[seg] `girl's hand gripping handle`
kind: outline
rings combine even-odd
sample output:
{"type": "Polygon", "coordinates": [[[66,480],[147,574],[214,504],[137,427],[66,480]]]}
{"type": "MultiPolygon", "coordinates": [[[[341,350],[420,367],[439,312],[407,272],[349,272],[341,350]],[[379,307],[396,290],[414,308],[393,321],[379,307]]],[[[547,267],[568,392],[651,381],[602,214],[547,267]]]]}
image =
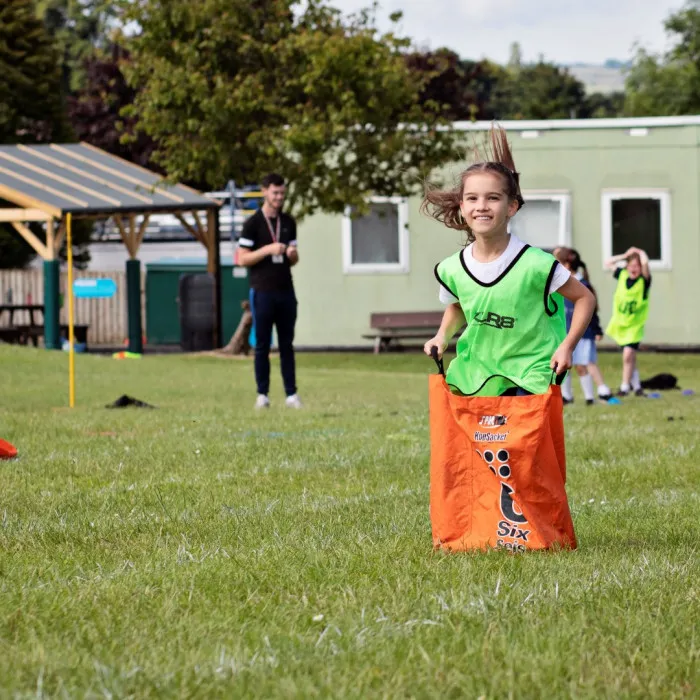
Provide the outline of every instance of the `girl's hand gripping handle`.
{"type": "Polygon", "coordinates": [[[430,354],[432,358],[435,362],[437,366],[439,372],[444,378],[445,374],[444,369],[444,364],[442,358],[442,354],[439,349],[435,344],[430,347],[430,354]]]}

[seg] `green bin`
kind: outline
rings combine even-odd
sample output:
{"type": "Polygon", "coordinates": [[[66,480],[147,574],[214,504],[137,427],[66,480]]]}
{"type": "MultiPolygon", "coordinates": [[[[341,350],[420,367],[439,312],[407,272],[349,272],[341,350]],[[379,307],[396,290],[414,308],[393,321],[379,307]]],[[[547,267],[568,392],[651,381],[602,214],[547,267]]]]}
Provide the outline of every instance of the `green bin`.
{"type": "MultiPolygon", "coordinates": [[[[178,297],[180,276],[187,274],[207,273],[206,260],[164,260],[146,264],[146,318],[147,340],[149,345],[179,345],[181,341],[181,334],[178,297]]],[[[222,345],[227,344],[239,324],[243,311],[240,303],[249,299],[249,282],[246,268],[222,262],[221,267],[222,295],[222,345]]]]}

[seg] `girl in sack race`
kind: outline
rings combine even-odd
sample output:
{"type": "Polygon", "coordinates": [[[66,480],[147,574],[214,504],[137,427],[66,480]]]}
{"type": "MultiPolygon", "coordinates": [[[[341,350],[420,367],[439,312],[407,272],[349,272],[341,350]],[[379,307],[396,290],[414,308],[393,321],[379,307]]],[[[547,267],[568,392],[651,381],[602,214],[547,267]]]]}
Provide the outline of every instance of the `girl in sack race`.
{"type": "Polygon", "coordinates": [[[546,251],[530,246],[508,232],[509,221],[525,203],[520,191],[519,178],[504,129],[493,127],[483,156],[475,149],[476,162],[461,174],[458,185],[449,191],[428,187],[421,209],[446,227],[467,233],[467,246],[436,265],[435,272],[445,312],[438,332],[423,348],[437,361],[441,373],[430,376],[430,512],[434,546],[454,550],[469,550],[501,547],[514,551],[577,546],[565,489],[566,469],[561,391],[558,385],[572,365],[572,352],[588,326],[595,308],[595,296],[546,251]],[[457,343],[456,355],[444,374],[441,358],[452,336],[467,324],[457,343]],[[575,304],[569,332],[565,331],[564,298],[575,304]]]}

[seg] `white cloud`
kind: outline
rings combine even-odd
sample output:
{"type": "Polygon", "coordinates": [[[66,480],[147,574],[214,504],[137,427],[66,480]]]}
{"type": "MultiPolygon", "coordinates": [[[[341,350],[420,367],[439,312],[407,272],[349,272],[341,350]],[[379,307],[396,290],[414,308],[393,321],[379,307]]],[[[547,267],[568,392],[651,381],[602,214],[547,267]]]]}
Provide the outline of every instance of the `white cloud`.
{"type": "MultiPolygon", "coordinates": [[[[400,25],[402,33],[411,37],[418,45],[433,48],[448,46],[464,57],[476,59],[486,57],[499,62],[507,62],[510,44],[516,41],[520,43],[526,60],[534,60],[542,53],[549,60],[561,63],[587,62],[601,63],[608,58],[626,59],[632,56],[634,43],[639,43],[654,51],[662,51],[666,44],[663,22],[670,13],[683,5],[683,0],[381,0],[380,26],[386,29],[388,14],[401,9],[405,15],[400,25]]],[[[333,0],[333,4],[346,13],[370,5],[370,0],[333,0]]]]}

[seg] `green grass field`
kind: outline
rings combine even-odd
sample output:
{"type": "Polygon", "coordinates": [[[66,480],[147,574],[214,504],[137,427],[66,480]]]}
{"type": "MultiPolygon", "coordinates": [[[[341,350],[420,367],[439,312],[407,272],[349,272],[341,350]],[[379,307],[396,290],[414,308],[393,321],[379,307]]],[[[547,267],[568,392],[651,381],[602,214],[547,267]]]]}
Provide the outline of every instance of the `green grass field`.
{"type": "MultiPolygon", "coordinates": [[[[665,392],[662,399],[630,399],[619,407],[575,405],[566,409],[569,493],[580,549],[564,553],[446,555],[432,550],[428,512],[427,359],[419,355],[300,355],[298,361],[303,411],[284,410],[277,364],[273,364],[273,409],[255,414],[251,361],[197,356],[162,356],[127,362],[92,356],[77,357],[77,409],[68,410],[66,354],[0,346],[0,436],[19,446],[21,459],[0,464],[0,697],[62,697],[641,698],[687,698],[700,696],[699,470],[700,398],[665,392]],[[158,406],[158,410],[103,408],[124,392],[158,406]]],[[[643,355],[642,377],[664,370],[678,374],[682,386],[700,390],[700,356],[643,355]]],[[[611,386],[619,381],[619,355],[602,355],[602,365],[611,386]]]]}

